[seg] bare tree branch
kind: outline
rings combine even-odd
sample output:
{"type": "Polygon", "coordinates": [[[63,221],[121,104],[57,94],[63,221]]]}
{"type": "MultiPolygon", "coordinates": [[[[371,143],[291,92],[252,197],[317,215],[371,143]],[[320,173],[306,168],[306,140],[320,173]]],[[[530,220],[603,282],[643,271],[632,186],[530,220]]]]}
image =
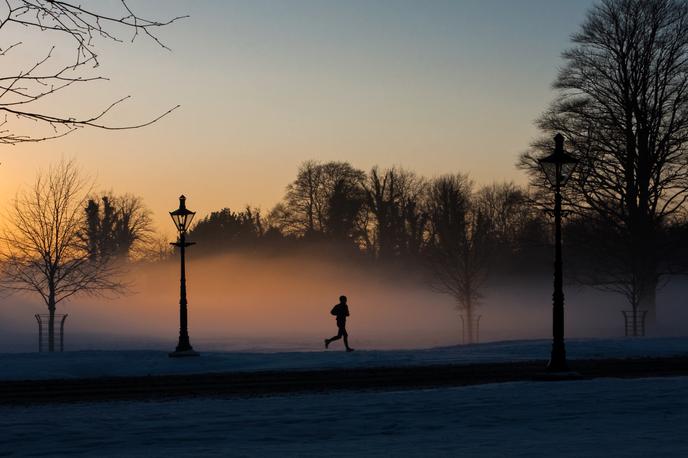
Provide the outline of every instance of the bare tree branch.
{"type": "MultiPolygon", "coordinates": [[[[179,104],[150,119],[137,123],[121,125],[112,125],[105,120],[106,115],[130,97],[121,97],[99,112],[86,116],[47,113],[37,104],[73,86],[107,80],[101,76],[87,76],[87,70],[99,67],[99,55],[96,43],[99,39],[123,43],[125,34],[130,33],[131,37],[126,41],[133,41],[141,34],[165,49],[170,49],[156,36],[156,31],[187,16],[179,16],[163,21],[144,18],[135,13],[126,1],[122,0],[119,4],[120,13],[106,13],[102,6],[85,6],[71,2],[50,0],[6,0],[4,10],[0,9],[0,32],[13,26],[15,30],[33,34],[44,33],[47,41],[65,43],[73,48],[74,58],[66,62],[57,62],[54,56],[55,45],[51,46],[45,56],[26,68],[0,76],[0,112],[4,112],[0,126],[0,143],[10,145],[27,142],[37,142],[62,137],[84,127],[90,127],[109,130],[135,129],[147,126],[156,122],[178,108],[179,104]],[[22,121],[32,121],[36,128],[44,128],[49,133],[37,134],[21,134],[17,125],[22,121]]],[[[22,47],[23,42],[18,41],[8,45],[0,46],[0,58],[22,47]]]]}

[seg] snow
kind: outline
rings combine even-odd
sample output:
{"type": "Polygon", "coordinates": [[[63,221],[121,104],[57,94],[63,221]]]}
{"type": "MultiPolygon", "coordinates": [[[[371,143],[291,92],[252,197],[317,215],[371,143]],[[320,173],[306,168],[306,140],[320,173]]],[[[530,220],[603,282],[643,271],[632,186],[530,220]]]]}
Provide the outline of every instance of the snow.
{"type": "MultiPolygon", "coordinates": [[[[592,456],[688,456],[688,377],[646,379],[603,379],[563,382],[521,382],[423,390],[342,392],[237,398],[188,398],[179,400],[58,404],[0,407],[0,456],[234,456],[451,456],[474,457],[499,456],[550,456],[569,457],[592,456]]],[[[8,380],[295,369],[416,365],[446,363],[464,364],[481,362],[543,360],[549,356],[549,340],[500,342],[419,350],[341,352],[337,350],[314,352],[208,352],[198,358],[174,359],[159,351],[85,351],[50,354],[0,354],[0,379],[8,380]]],[[[569,359],[688,355],[688,338],[646,338],[642,339],[576,339],[566,342],[569,359]]]]}
{"type": "MultiPolygon", "coordinates": [[[[340,347],[328,351],[302,352],[203,352],[203,348],[197,348],[203,355],[197,358],[169,358],[165,352],[157,351],[81,351],[49,354],[45,353],[12,353],[0,354],[0,380],[16,380],[148,375],[277,370],[291,369],[298,370],[325,368],[422,365],[435,364],[463,364],[489,362],[538,360],[548,360],[551,342],[547,340],[508,341],[420,350],[377,351],[367,351],[360,349],[352,353],[343,353],[340,347]]],[[[617,358],[688,355],[688,338],[684,337],[669,338],[575,339],[567,340],[567,354],[569,359],[617,358]]]]}
{"type": "Polygon", "coordinates": [[[555,456],[562,457],[603,456],[615,457],[688,456],[688,377],[675,378],[622,380],[609,379],[569,382],[526,382],[486,385],[447,389],[388,392],[348,392],[235,399],[200,399],[146,402],[120,402],[0,408],[0,454],[7,453],[11,456],[37,455],[82,456],[195,456],[447,456],[480,457],[502,456],[519,457],[555,456]]]}

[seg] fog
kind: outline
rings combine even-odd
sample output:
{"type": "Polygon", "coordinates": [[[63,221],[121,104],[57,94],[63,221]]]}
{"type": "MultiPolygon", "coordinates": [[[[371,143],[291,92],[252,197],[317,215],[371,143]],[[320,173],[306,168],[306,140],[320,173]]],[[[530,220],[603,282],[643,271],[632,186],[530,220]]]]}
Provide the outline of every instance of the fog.
{"type": "MultiPolygon", "coordinates": [[[[320,350],[324,338],[337,333],[334,318],[328,313],[341,294],[348,295],[351,315],[347,325],[352,347],[362,349],[422,348],[460,344],[462,337],[460,313],[455,309],[451,297],[433,291],[420,281],[401,274],[384,274],[339,260],[319,260],[303,257],[250,257],[239,255],[226,255],[209,258],[195,258],[191,249],[187,265],[190,338],[197,351],[222,350],[320,350]]],[[[68,313],[65,334],[65,350],[127,348],[172,350],[178,334],[179,264],[171,261],[152,265],[137,265],[126,275],[131,284],[129,293],[116,298],[83,297],[58,305],[58,313],[68,313]]],[[[480,341],[545,338],[551,337],[551,276],[540,278],[494,279],[487,288],[480,309],[480,341]]],[[[627,308],[622,296],[566,285],[566,337],[600,337],[623,336],[623,319],[620,311],[627,308]]],[[[34,314],[48,311],[35,296],[9,296],[0,301],[0,343],[4,352],[35,351],[37,347],[37,327],[34,314]]],[[[675,281],[662,290],[658,298],[658,325],[653,335],[688,335],[688,310],[683,299],[688,291],[688,283],[675,281]]]]}

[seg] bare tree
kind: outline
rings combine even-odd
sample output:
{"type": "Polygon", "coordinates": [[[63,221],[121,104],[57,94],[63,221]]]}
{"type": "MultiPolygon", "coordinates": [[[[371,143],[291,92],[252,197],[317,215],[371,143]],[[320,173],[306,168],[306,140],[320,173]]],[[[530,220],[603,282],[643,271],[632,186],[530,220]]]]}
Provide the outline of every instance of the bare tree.
{"type": "Polygon", "coordinates": [[[432,275],[432,286],[440,292],[451,295],[455,299],[457,309],[464,312],[467,325],[466,339],[469,343],[474,341],[473,328],[474,314],[482,296],[481,292],[487,280],[489,261],[489,225],[484,213],[474,200],[471,182],[465,174],[441,176],[431,184],[428,203],[428,211],[430,222],[430,255],[429,259],[432,275]]]}
{"type": "Polygon", "coordinates": [[[398,257],[403,254],[418,255],[421,247],[427,220],[427,215],[422,211],[424,196],[427,190],[427,184],[425,180],[414,173],[397,167],[393,167],[382,171],[375,165],[366,178],[365,185],[367,210],[373,215],[374,223],[372,240],[374,240],[374,253],[377,258],[388,259],[398,257]]]}
{"type": "Polygon", "coordinates": [[[323,231],[324,224],[326,200],[321,196],[323,184],[322,169],[321,164],[312,160],[302,163],[299,167],[296,180],[288,185],[283,202],[278,204],[271,213],[270,218],[282,232],[301,236],[323,231]]]}
{"type": "Polygon", "coordinates": [[[63,136],[83,127],[93,127],[112,130],[139,128],[155,122],[178,107],[176,106],[149,120],[132,125],[114,126],[106,122],[105,116],[129,97],[118,98],[100,111],[86,115],[77,115],[73,112],[51,113],[46,108],[45,102],[69,88],[107,79],[92,72],[99,64],[99,52],[96,44],[101,40],[119,42],[132,41],[139,35],[146,36],[164,48],[164,44],[155,35],[156,30],[181,18],[177,17],[163,21],[144,18],[136,14],[125,0],[121,0],[118,7],[111,8],[95,2],[84,4],[68,1],[44,0],[6,0],[0,7],[0,31],[6,36],[15,36],[17,40],[0,44],[0,61],[5,69],[0,78],[0,111],[5,115],[0,121],[0,144],[11,144],[40,141],[63,136]],[[41,42],[47,43],[44,53],[32,59],[23,39],[36,41],[38,32],[42,35],[41,42]],[[59,59],[58,55],[72,55],[66,60],[59,59]],[[15,59],[9,61],[10,54],[16,54],[15,59]]]}
{"type": "Polygon", "coordinates": [[[478,191],[476,197],[487,217],[491,222],[491,228],[494,237],[499,244],[506,247],[512,246],[518,243],[516,239],[522,231],[531,216],[526,194],[524,190],[511,183],[494,183],[483,187],[478,191]]]}
{"type": "Polygon", "coordinates": [[[345,223],[352,227],[357,215],[351,215],[350,204],[358,202],[364,173],[345,162],[334,162],[320,163],[316,161],[307,161],[300,165],[295,181],[288,185],[283,202],[274,207],[269,220],[284,233],[304,237],[320,237],[341,233],[341,228],[335,226],[345,223]],[[331,208],[334,202],[338,208],[331,208]]]}
{"type": "Polygon", "coordinates": [[[136,259],[148,252],[148,245],[152,242],[154,233],[151,212],[146,206],[141,198],[130,194],[114,195],[110,192],[104,192],[97,196],[91,196],[88,200],[85,210],[85,224],[83,235],[92,258],[98,257],[126,259],[136,259]]]}
{"type": "MultiPolygon", "coordinates": [[[[625,251],[624,262],[616,267],[628,269],[623,277],[636,282],[623,290],[633,290],[638,302],[654,321],[656,293],[660,276],[662,252],[671,247],[661,245],[658,234],[663,225],[684,212],[688,191],[688,3],[684,0],[605,0],[593,7],[578,32],[572,38],[574,46],[563,53],[565,64],[553,85],[558,91],[557,98],[537,122],[547,137],[535,144],[533,150],[522,158],[521,165],[536,173],[536,156],[549,147],[553,132],[563,132],[574,153],[582,161],[566,188],[568,204],[573,211],[606,220],[624,243],[614,244],[625,251]]],[[[604,285],[611,277],[622,278],[616,274],[598,279],[604,285]]]]}
{"type": "Polygon", "coordinates": [[[365,201],[364,192],[361,186],[362,174],[357,174],[353,177],[346,174],[337,179],[333,184],[332,191],[328,198],[325,222],[326,222],[326,234],[330,240],[349,244],[354,243],[363,238],[360,233],[362,225],[360,219],[365,201]]]}
{"type": "Polygon", "coordinates": [[[550,225],[546,222],[544,213],[534,205],[526,190],[509,182],[486,185],[477,191],[474,198],[489,225],[489,238],[491,246],[489,251],[493,258],[495,269],[504,272],[519,272],[524,273],[533,267],[533,255],[537,255],[543,248],[548,247],[551,238],[548,234],[550,225]]]}
{"type": "Polygon", "coordinates": [[[39,174],[32,188],[18,195],[12,208],[9,227],[2,231],[1,241],[3,245],[0,266],[2,276],[0,284],[4,290],[37,293],[46,305],[50,316],[48,328],[49,351],[54,351],[54,314],[59,303],[79,294],[103,294],[109,291],[118,291],[124,286],[118,279],[118,270],[107,258],[92,259],[81,235],[84,222],[84,206],[88,190],[86,183],[73,162],[63,161],[39,174]]]}
{"type": "Polygon", "coordinates": [[[150,241],[146,244],[145,249],[142,250],[137,258],[137,262],[148,263],[154,263],[168,261],[174,253],[174,249],[169,242],[170,238],[164,234],[154,233],[151,237],[150,241]]]}

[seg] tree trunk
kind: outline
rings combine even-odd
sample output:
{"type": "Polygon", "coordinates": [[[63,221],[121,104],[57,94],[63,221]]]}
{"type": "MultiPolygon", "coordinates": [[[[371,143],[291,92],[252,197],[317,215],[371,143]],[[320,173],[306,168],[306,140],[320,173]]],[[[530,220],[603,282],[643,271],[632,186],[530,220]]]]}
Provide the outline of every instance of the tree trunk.
{"type": "Polygon", "coordinates": [[[649,329],[650,333],[654,328],[656,324],[656,299],[657,283],[656,276],[649,272],[645,272],[643,276],[640,280],[640,285],[638,299],[638,307],[641,315],[643,311],[647,311],[645,319],[645,325],[646,333],[649,329]]]}
{"type": "Polygon", "coordinates": [[[635,277],[638,284],[638,306],[640,311],[647,311],[645,323],[646,330],[652,330],[656,322],[656,295],[658,284],[656,242],[656,232],[649,217],[641,215],[641,218],[633,228],[635,232],[633,235],[634,245],[633,250],[635,254],[635,277]]]}
{"type": "Polygon", "coordinates": [[[465,308],[465,336],[464,334],[465,339],[465,343],[470,344],[474,343],[473,315],[472,304],[468,303],[465,308]]]}
{"type": "Polygon", "coordinates": [[[48,301],[49,320],[48,325],[48,352],[55,352],[55,313],[56,309],[55,292],[51,290],[49,294],[48,301]]]}
{"type": "MultiPolygon", "coordinates": [[[[638,130],[638,158],[637,177],[638,191],[637,225],[635,229],[638,233],[638,251],[640,255],[639,262],[639,302],[640,310],[647,310],[646,327],[654,327],[656,320],[657,265],[656,258],[656,233],[652,213],[650,209],[650,175],[651,171],[650,150],[647,128],[641,127],[638,130]]],[[[646,121],[636,114],[639,122],[644,125],[646,121]]]]}
{"type": "Polygon", "coordinates": [[[55,323],[55,308],[54,304],[51,306],[49,306],[49,311],[48,334],[48,352],[54,352],[54,345],[55,335],[54,331],[55,323]]]}

